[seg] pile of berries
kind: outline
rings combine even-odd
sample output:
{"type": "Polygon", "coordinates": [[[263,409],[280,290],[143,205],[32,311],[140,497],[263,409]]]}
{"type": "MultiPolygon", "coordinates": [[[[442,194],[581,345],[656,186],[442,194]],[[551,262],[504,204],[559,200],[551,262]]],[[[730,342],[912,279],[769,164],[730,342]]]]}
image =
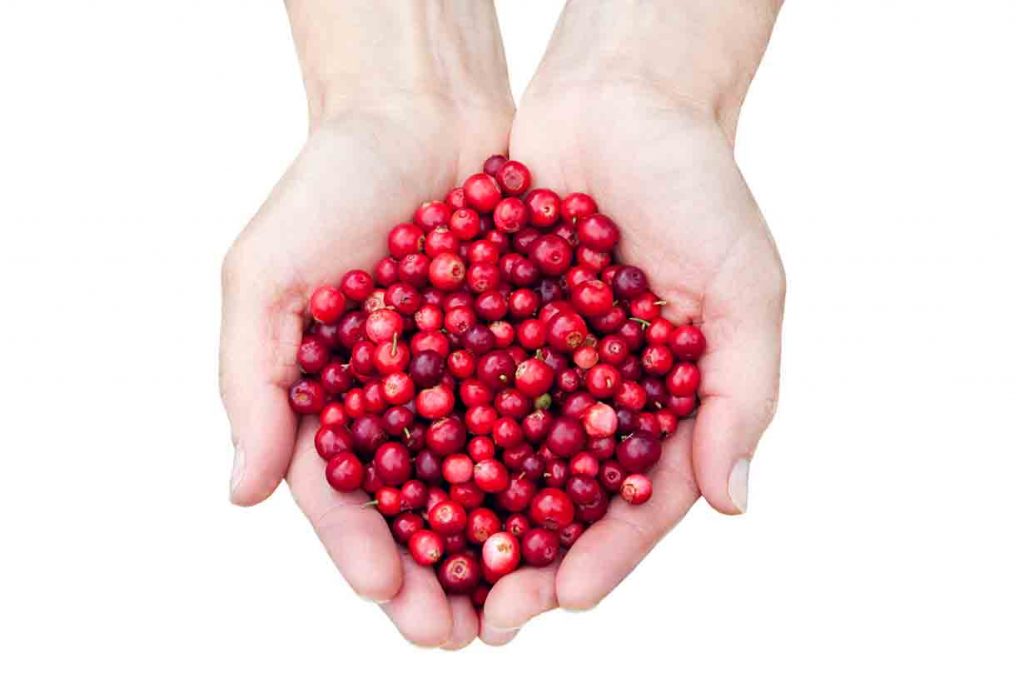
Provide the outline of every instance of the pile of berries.
{"type": "Polygon", "coordinates": [[[416,563],[436,566],[440,583],[448,593],[470,595],[479,607],[492,583],[521,565],[546,566],[605,514],[614,495],[639,506],[653,495],[647,472],[661,457],[661,444],[696,407],[700,374],[695,362],[705,349],[705,338],[697,326],[672,324],[661,315],[663,303],[650,289],[644,271],[615,261],[620,230],[586,193],[560,196],[548,189],[530,189],[531,173],[522,163],[496,155],[443,200],[422,203],[409,222],[394,226],[387,237],[388,254],[369,272],[352,269],[335,285],[317,287],[310,299],[311,323],[299,346],[297,361],[304,374],[290,389],[290,405],[297,414],[320,416],[314,445],[326,463],[326,482],[340,492],[365,491],[416,563]]]}

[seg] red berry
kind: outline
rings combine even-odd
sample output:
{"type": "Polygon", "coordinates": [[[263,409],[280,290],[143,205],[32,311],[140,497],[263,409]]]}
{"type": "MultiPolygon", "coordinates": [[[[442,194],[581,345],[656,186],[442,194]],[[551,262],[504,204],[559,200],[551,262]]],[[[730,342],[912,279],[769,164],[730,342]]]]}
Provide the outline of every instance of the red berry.
{"type": "Polygon", "coordinates": [[[700,371],[696,365],[687,361],[683,361],[672,367],[665,379],[665,383],[668,390],[673,396],[692,396],[697,392],[700,382],[700,371]]]}
{"type": "Polygon", "coordinates": [[[419,226],[427,230],[430,230],[442,226],[447,225],[452,214],[452,210],[445,202],[437,201],[430,201],[422,204],[416,210],[413,217],[414,222],[419,226]]]}
{"type": "Polygon", "coordinates": [[[510,481],[509,474],[505,466],[496,460],[492,459],[487,459],[476,463],[473,469],[473,480],[480,489],[487,493],[498,493],[508,488],[510,481]]]}
{"type": "Polygon", "coordinates": [[[523,164],[517,161],[511,160],[504,163],[494,175],[503,192],[509,195],[519,195],[526,191],[529,187],[531,182],[531,175],[529,169],[523,164]]]}
{"type": "Polygon", "coordinates": [[[610,252],[618,244],[620,233],[618,226],[609,218],[601,214],[594,214],[577,221],[576,225],[579,242],[583,246],[602,252],[610,252]]]}
{"type": "Polygon", "coordinates": [[[530,504],[530,517],[532,522],[538,526],[554,530],[559,530],[571,523],[573,519],[574,509],[572,501],[564,491],[556,488],[546,488],[537,493],[530,504]]]}
{"type": "Polygon", "coordinates": [[[442,475],[445,480],[452,484],[459,484],[468,482],[472,480],[474,475],[474,463],[470,457],[464,454],[453,454],[447,456],[442,462],[442,475]]]}
{"type": "Polygon", "coordinates": [[[516,233],[526,224],[528,217],[528,211],[526,206],[523,201],[515,197],[508,197],[500,201],[494,209],[493,217],[495,228],[504,233],[516,233]]]}
{"type": "Polygon", "coordinates": [[[471,542],[477,544],[482,544],[491,536],[501,531],[501,522],[497,514],[493,511],[487,508],[478,508],[469,512],[467,520],[467,530],[466,535],[471,542]]]}
{"type": "Polygon", "coordinates": [[[582,315],[590,317],[604,315],[612,310],[614,298],[611,288],[599,280],[590,280],[574,288],[571,292],[571,299],[573,304],[582,315]]]}
{"type": "Polygon", "coordinates": [[[438,579],[443,589],[449,594],[466,595],[472,593],[479,583],[481,574],[480,565],[472,555],[467,553],[458,553],[448,557],[442,562],[438,571],[438,579]]]}
{"type": "Polygon", "coordinates": [[[327,285],[316,288],[310,298],[310,313],[315,320],[327,324],[333,324],[339,321],[345,310],[346,302],[345,295],[338,289],[327,285]]]}
{"type": "Polygon", "coordinates": [[[373,290],[373,278],[369,273],[363,270],[350,270],[342,277],[340,285],[342,291],[346,297],[358,302],[364,301],[370,294],[373,290]]]}
{"type": "Polygon", "coordinates": [[[295,382],[289,390],[289,403],[293,411],[301,415],[315,415],[320,413],[326,402],[326,397],[323,387],[318,381],[308,378],[302,378],[295,382]]]}
{"type": "Polygon", "coordinates": [[[500,531],[487,538],[481,550],[481,558],[484,578],[490,583],[494,583],[501,577],[515,570],[519,565],[521,556],[518,538],[507,532],[500,531]]]}
{"type": "Polygon", "coordinates": [[[431,528],[443,535],[452,535],[463,531],[467,523],[467,514],[463,506],[450,500],[441,502],[433,506],[428,512],[428,522],[431,528]]]}
{"type": "Polygon", "coordinates": [[[450,253],[441,253],[430,262],[429,271],[429,279],[434,286],[443,291],[450,291],[458,288],[465,279],[466,271],[465,265],[457,255],[450,253]]]}
{"type": "Polygon", "coordinates": [[[412,534],[408,543],[410,555],[414,561],[423,566],[430,566],[437,563],[441,558],[444,552],[444,542],[440,534],[432,530],[422,529],[412,534]]]}
{"type": "Polygon", "coordinates": [[[632,505],[640,505],[648,501],[652,494],[652,484],[649,478],[643,474],[635,473],[626,477],[622,483],[620,491],[620,495],[624,500],[632,505]]]}
{"type": "Polygon", "coordinates": [[[549,189],[536,189],[529,192],[524,199],[529,212],[529,219],[531,224],[537,227],[548,227],[555,224],[560,216],[560,200],[557,194],[549,189]]]}
{"type": "Polygon", "coordinates": [[[539,567],[549,566],[557,557],[559,548],[559,538],[557,534],[547,528],[532,528],[523,532],[521,542],[521,552],[524,562],[530,566],[539,567]]]}
{"type": "Polygon", "coordinates": [[[493,177],[485,173],[478,173],[467,178],[463,185],[464,195],[468,206],[480,212],[491,212],[501,200],[502,196],[500,187],[493,177]]]}
{"type": "Polygon", "coordinates": [[[364,474],[364,467],[362,463],[354,453],[346,451],[335,456],[327,463],[326,476],[329,485],[340,492],[349,492],[357,490],[362,485],[364,474]]]}
{"type": "Polygon", "coordinates": [[[571,193],[562,200],[561,211],[562,220],[570,224],[574,224],[583,219],[596,213],[598,209],[597,205],[593,198],[586,194],[582,193],[571,193]]]}
{"type": "Polygon", "coordinates": [[[422,251],[424,244],[424,231],[418,226],[408,223],[401,223],[394,226],[390,231],[388,237],[388,247],[390,255],[396,259],[422,251]]]}
{"type": "Polygon", "coordinates": [[[703,354],[706,348],[706,340],[701,330],[695,326],[689,325],[681,325],[675,331],[669,341],[672,350],[679,359],[686,360],[695,360],[703,354]]]}
{"type": "Polygon", "coordinates": [[[586,324],[582,317],[575,313],[570,312],[560,314],[551,319],[548,325],[547,335],[548,341],[553,349],[564,353],[572,351],[581,346],[586,338],[587,330],[586,324]]]}
{"type": "Polygon", "coordinates": [[[661,443],[650,431],[636,431],[621,442],[616,449],[616,458],[625,471],[631,473],[644,472],[654,465],[661,457],[661,443]]]}
{"type": "Polygon", "coordinates": [[[491,176],[496,176],[502,167],[508,160],[504,155],[496,154],[487,158],[484,163],[482,168],[484,173],[491,176]]]}
{"type": "Polygon", "coordinates": [[[376,451],[373,462],[375,473],[386,486],[401,486],[412,476],[412,463],[409,452],[403,445],[395,442],[389,442],[381,445],[376,451]]]}
{"type": "Polygon", "coordinates": [[[531,244],[530,258],[544,275],[556,276],[563,274],[572,266],[573,254],[571,245],[563,238],[553,234],[547,234],[539,238],[531,244]]]}

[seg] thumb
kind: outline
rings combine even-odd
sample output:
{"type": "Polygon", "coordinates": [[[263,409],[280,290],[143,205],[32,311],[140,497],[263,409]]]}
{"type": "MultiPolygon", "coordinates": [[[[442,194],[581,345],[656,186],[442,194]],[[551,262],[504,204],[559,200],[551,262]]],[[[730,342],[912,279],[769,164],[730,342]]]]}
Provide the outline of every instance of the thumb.
{"type": "Polygon", "coordinates": [[[707,351],[698,364],[703,378],[700,393],[701,402],[696,418],[693,446],[694,473],[702,496],[718,511],[729,514],[746,512],[750,462],[760,437],[774,416],[778,393],[782,313],[785,290],[784,276],[776,258],[772,258],[769,269],[751,268],[740,274],[718,278],[729,283],[727,293],[708,292],[703,330],[707,339],[707,351]]]}
{"type": "Polygon", "coordinates": [[[261,296],[261,278],[252,276],[253,270],[235,247],[225,260],[222,277],[223,296],[220,359],[220,379],[221,393],[230,423],[235,452],[230,483],[230,498],[233,503],[245,506],[260,503],[273,492],[286,473],[294,447],[297,421],[288,403],[288,390],[299,374],[294,358],[301,339],[304,298],[300,292],[278,297],[261,296]]]}

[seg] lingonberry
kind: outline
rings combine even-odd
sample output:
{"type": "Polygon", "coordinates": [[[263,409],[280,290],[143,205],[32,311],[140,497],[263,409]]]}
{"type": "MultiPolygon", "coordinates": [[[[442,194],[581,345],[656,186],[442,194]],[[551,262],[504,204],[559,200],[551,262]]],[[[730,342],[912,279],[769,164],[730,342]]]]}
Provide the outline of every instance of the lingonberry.
{"type": "Polygon", "coordinates": [[[654,434],[648,431],[637,431],[630,435],[619,444],[616,450],[616,457],[619,463],[625,471],[631,473],[644,472],[654,465],[661,457],[661,444],[654,434]]]}
{"type": "Polygon", "coordinates": [[[574,475],[569,477],[566,483],[566,492],[574,504],[581,506],[594,504],[603,493],[596,479],[574,475]]]}
{"type": "Polygon", "coordinates": [[[487,493],[498,493],[508,488],[510,481],[509,473],[504,465],[499,461],[492,459],[487,459],[476,463],[473,469],[473,480],[480,489],[487,493]]]}
{"type": "Polygon", "coordinates": [[[452,210],[445,202],[437,201],[428,201],[420,205],[416,210],[413,217],[414,222],[419,226],[426,230],[434,229],[440,226],[447,225],[452,214],[452,210]]]}
{"type": "Polygon", "coordinates": [[[457,255],[459,254],[460,241],[456,235],[449,230],[446,226],[442,226],[431,231],[426,235],[424,246],[424,251],[428,257],[434,258],[443,253],[449,253],[457,255]]]}
{"type": "Polygon", "coordinates": [[[572,547],[586,529],[583,524],[579,522],[573,522],[559,531],[559,542],[562,548],[568,549],[572,547]]]}
{"type": "Polygon", "coordinates": [[[500,187],[505,194],[510,195],[519,195],[526,191],[529,187],[531,182],[531,174],[528,168],[520,162],[513,160],[504,162],[494,175],[500,187]]]}
{"type": "Polygon", "coordinates": [[[531,521],[538,526],[555,530],[562,529],[573,521],[574,507],[572,501],[566,493],[560,489],[551,487],[540,490],[530,503],[529,514],[531,521]]]}
{"type": "Polygon", "coordinates": [[[653,491],[651,481],[646,475],[639,473],[634,473],[626,477],[622,482],[619,493],[626,502],[635,505],[640,505],[648,501],[651,497],[653,491]]]}
{"type": "Polygon", "coordinates": [[[387,242],[390,255],[395,259],[399,259],[407,255],[421,251],[424,245],[424,231],[416,225],[408,223],[401,223],[394,226],[389,233],[387,242]]]}
{"type": "Polygon", "coordinates": [[[383,483],[388,486],[400,486],[408,480],[412,473],[412,464],[409,452],[403,445],[396,442],[388,442],[381,445],[376,451],[373,461],[375,472],[383,483]]]}
{"type": "Polygon", "coordinates": [[[472,460],[468,455],[462,454],[451,454],[444,458],[442,462],[442,475],[444,480],[452,484],[459,484],[468,482],[472,480],[474,475],[474,464],[472,460]]]}
{"type": "Polygon", "coordinates": [[[421,287],[426,284],[429,278],[429,267],[432,260],[426,254],[420,253],[406,255],[398,262],[397,269],[397,278],[403,282],[417,287],[421,287]]]}
{"type": "Polygon", "coordinates": [[[563,274],[572,266],[573,252],[571,245],[562,237],[552,234],[542,236],[532,243],[530,249],[530,259],[544,275],[555,276],[563,274]]]}
{"type": "Polygon", "coordinates": [[[363,484],[364,466],[357,456],[349,451],[342,451],[329,460],[326,467],[326,479],[331,487],[342,492],[349,492],[357,490],[363,484]]]}
{"type": "Polygon", "coordinates": [[[420,515],[407,511],[401,513],[392,520],[391,527],[392,532],[396,540],[401,544],[408,545],[414,534],[424,528],[424,520],[420,515]]]}
{"type": "Polygon", "coordinates": [[[417,510],[426,506],[428,495],[428,487],[424,482],[417,479],[410,479],[403,484],[400,489],[401,505],[404,510],[417,510]]]}
{"type": "Polygon", "coordinates": [[[476,376],[482,381],[493,389],[499,389],[508,385],[514,380],[515,364],[508,352],[501,350],[490,352],[480,358],[476,370],[476,376]]]}
{"type": "Polygon", "coordinates": [[[530,505],[536,494],[536,486],[533,481],[528,479],[512,478],[509,483],[509,487],[495,495],[495,501],[501,508],[509,512],[521,512],[527,509],[530,505]]]}
{"type": "Polygon", "coordinates": [[[466,447],[467,453],[473,461],[478,463],[496,457],[496,446],[495,441],[489,436],[479,435],[471,438],[466,447]]]}
{"type": "Polygon", "coordinates": [[[590,195],[583,193],[571,193],[562,199],[561,210],[561,214],[562,220],[569,224],[575,224],[582,219],[586,218],[594,214],[598,211],[598,207],[595,201],[590,195]]]}
{"type": "Polygon", "coordinates": [[[343,404],[334,400],[326,405],[320,414],[320,424],[324,427],[341,427],[346,424],[348,418],[345,412],[343,404]]]}
{"type": "Polygon", "coordinates": [[[595,213],[576,221],[576,227],[578,238],[581,245],[602,252],[610,252],[618,243],[620,236],[619,228],[611,219],[604,215],[595,213]]]}
{"type": "Polygon", "coordinates": [[[357,302],[361,302],[367,298],[374,288],[373,279],[371,275],[364,270],[349,270],[342,278],[340,282],[340,288],[344,295],[350,299],[357,302]]]}
{"type": "Polygon", "coordinates": [[[482,544],[491,536],[501,531],[502,527],[501,521],[496,513],[488,508],[476,508],[469,512],[467,518],[467,523],[466,534],[471,543],[482,544]]]}
{"type": "Polygon", "coordinates": [[[622,383],[621,374],[619,370],[613,366],[605,363],[599,363],[585,373],[584,382],[587,389],[595,398],[610,398],[615,395],[622,383]]]}
{"type": "Polygon", "coordinates": [[[429,566],[436,564],[442,558],[444,551],[444,542],[442,536],[435,531],[426,529],[420,529],[412,534],[408,541],[409,554],[418,565],[429,566]]]}
{"type": "Polygon", "coordinates": [[[700,372],[697,366],[691,362],[683,361],[671,368],[665,379],[665,385],[671,395],[676,396],[690,396],[694,395],[699,387],[700,381],[700,372]]]}
{"type": "Polygon", "coordinates": [[[497,230],[506,233],[514,233],[518,231],[526,224],[528,217],[528,211],[526,206],[523,201],[515,197],[508,197],[501,200],[494,209],[493,216],[494,225],[497,230]]]}
{"type": "Polygon", "coordinates": [[[481,574],[480,566],[474,556],[468,553],[460,552],[445,558],[438,569],[438,579],[443,589],[449,594],[462,595],[471,594],[480,582],[481,574]]]}
{"type": "Polygon", "coordinates": [[[449,535],[459,533],[465,529],[467,522],[467,514],[464,507],[455,501],[447,500],[437,504],[428,510],[428,522],[431,528],[443,535],[449,535]]]}
{"type": "Polygon", "coordinates": [[[337,288],[327,285],[323,285],[314,290],[310,298],[309,308],[311,316],[320,323],[333,324],[339,321],[345,310],[346,302],[345,294],[337,288]]]}
{"type": "Polygon", "coordinates": [[[472,481],[457,483],[450,484],[450,499],[454,502],[458,503],[468,510],[481,506],[484,502],[486,494],[472,481]]]}
{"type": "Polygon", "coordinates": [[[354,448],[354,440],[350,432],[343,425],[329,425],[323,424],[317,431],[314,437],[314,444],[317,452],[324,460],[329,460],[342,453],[350,451],[354,448]]]}
{"type": "Polygon", "coordinates": [[[492,212],[502,198],[501,188],[492,176],[485,173],[478,173],[468,177],[463,185],[464,195],[468,206],[479,212],[492,212]]]}
{"type": "Polygon", "coordinates": [[[525,203],[528,209],[530,223],[537,227],[549,227],[555,224],[560,216],[561,201],[556,193],[549,189],[541,188],[530,191],[525,197],[525,203]]]}
{"type": "Polygon", "coordinates": [[[570,474],[588,478],[596,478],[599,473],[599,468],[600,464],[596,456],[592,453],[584,451],[577,454],[571,458],[568,465],[570,474]]]}
{"type": "Polygon", "coordinates": [[[633,266],[623,266],[617,270],[613,279],[612,287],[616,296],[628,299],[633,299],[649,291],[647,278],[643,271],[633,266]]]}
{"type": "Polygon", "coordinates": [[[489,536],[483,544],[481,551],[481,559],[484,579],[493,584],[501,577],[514,571],[519,565],[521,556],[518,538],[507,532],[501,531],[489,536]]]}
{"type": "Polygon", "coordinates": [[[291,409],[301,415],[315,415],[321,412],[326,402],[326,395],[322,385],[316,380],[309,378],[301,378],[290,387],[288,396],[291,409]]]}

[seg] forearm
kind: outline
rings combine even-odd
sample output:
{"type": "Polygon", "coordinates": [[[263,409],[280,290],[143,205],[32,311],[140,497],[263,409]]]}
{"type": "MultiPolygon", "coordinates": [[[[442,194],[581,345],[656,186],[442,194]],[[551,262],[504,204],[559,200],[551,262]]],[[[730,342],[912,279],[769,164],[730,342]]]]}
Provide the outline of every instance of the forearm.
{"type": "Polygon", "coordinates": [[[569,0],[557,27],[546,55],[538,88],[567,87],[613,81],[638,83],[658,89],[695,107],[706,109],[733,126],[741,104],[765,49],[783,0],[569,0]]]}
{"type": "Polygon", "coordinates": [[[511,103],[505,60],[492,0],[439,0],[427,3],[404,0],[287,0],[286,4],[314,122],[350,107],[386,101],[398,95],[444,99],[460,106],[473,107],[511,103]]]}

